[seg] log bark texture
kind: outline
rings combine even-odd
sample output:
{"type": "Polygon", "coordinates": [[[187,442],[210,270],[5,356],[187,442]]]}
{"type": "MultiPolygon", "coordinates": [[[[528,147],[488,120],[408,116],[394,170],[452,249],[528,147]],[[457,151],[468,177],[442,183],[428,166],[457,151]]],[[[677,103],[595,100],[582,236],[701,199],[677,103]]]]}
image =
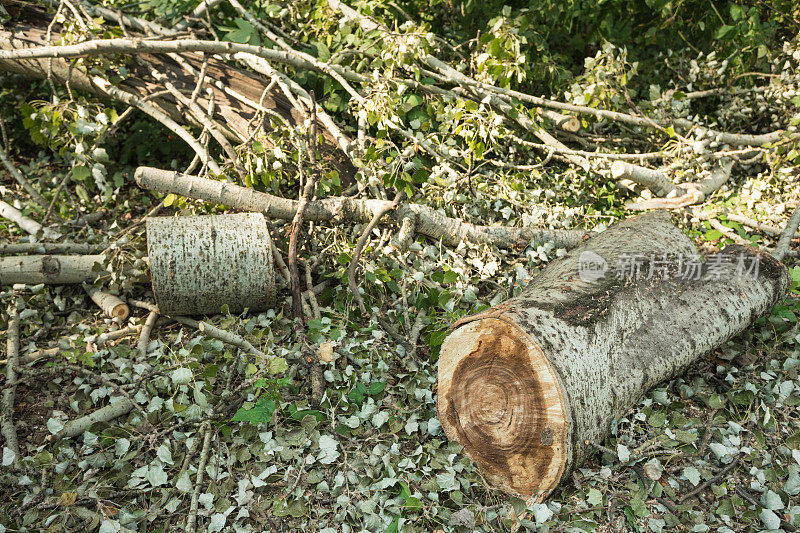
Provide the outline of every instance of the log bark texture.
{"type": "Polygon", "coordinates": [[[657,212],[630,219],[615,225],[546,267],[519,296],[456,323],[442,347],[439,364],[437,409],[447,437],[462,444],[466,454],[480,465],[490,483],[510,493],[540,500],[550,493],[564,476],[579,465],[594,443],[599,444],[609,433],[612,420],[625,414],[653,385],[682,373],[690,364],[748,326],[787,294],[790,283],[787,269],[775,259],[752,248],[732,246],[700,263],[693,243],[672,223],[667,213],[657,212]]]}
{"type": "Polygon", "coordinates": [[[11,285],[19,283],[30,284],[48,283],[53,284],[67,284],[89,282],[96,280],[100,275],[108,273],[102,267],[104,257],[100,255],[28,255],[26,256],[18,256],[0,257],[0,285],[11,285]],[[95,265],[102,266],[95,271],[95,265]]]}
{"type": "Polygon", "coordinates": [[[222,215],[149,218],[146,223],[149,256],[153,289],[160,313],[170,315],[218,314],[223,304],[227,304],[231,313],[238,313],[247,308],[254,311],[267,309],[275,300],[275,277],[272,252],[272,243],[264,216],[256,213],[222,215]]]}

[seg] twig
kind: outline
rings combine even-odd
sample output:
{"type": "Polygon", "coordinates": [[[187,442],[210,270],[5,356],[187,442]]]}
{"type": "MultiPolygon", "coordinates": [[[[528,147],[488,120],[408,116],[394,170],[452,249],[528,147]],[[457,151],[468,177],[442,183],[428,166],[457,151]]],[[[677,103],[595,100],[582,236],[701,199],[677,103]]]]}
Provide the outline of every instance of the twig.
{"type": "Polygon", "coordinates": [[[214,174],[221,175],[222,171],[213,159],[211,159],[203,148],[190,133],[171,118],[167,113],[163,111],[154,104],[116,87],[106,80],[96,76],[91,79],[95,86],[109,97],[119,100],[129,105],[136,107],[159,122],[177,135],[189,145],[214,174]]]}
{"type": "Polygon", "coordinates": [[[179,31],[183,31],[191,27],[194,21],[200,19],[208,13],[213,8],[222,3],[223,0],[202,0],[199,5],[195,8],[191,14],[175,25],[175,30],[179,31]]]}
{"type": "Polygon", "coordinates": [[[356,270],[361,253],[373,229],[385,214],[397,208],[403,196],[403,192],[398,192],[395,197],[392,203],[384,206],[375,213],[358,240],[348,270],[348,284],[351,292],[362,314],[367,316],[367,311],[362,297],[355,279],[356,270]]]}
{"type": "Polygon", "coordinates": [[[732,240],[737,244],[746,246],[750,246],[752,244],[749,240],[744,239],[734,232],[729,228],[725,227],[720,221],[714,218],[709,219],[709,223],[713,228],[721,233],[726,237],[732,240]]]}
{"type": "Polygon", "coordinates": [[[306,260],[303,265],[305,273],[305,281],[307,289],[304,294],[307,298],[313,313],[313,316],[318,319],[321,318],[321,312],[314,290],[314,286],[310,264],[306,260]]]}
{"type": "Polygon", "coordinates": [[[411,354],[412,358],[416,356],[417,346],[420,334],[425,325],[425,319],[427,312],[424,308],[418,311],[416,318],[412,327],[409,336],[409,344],[413,347],[413,351],[411,354]]]}
{"type": "MultiPolygon", "coordinates": [[[[735,493],[752,505],[756,507],[756,511],[757,510],[762,507],[745,489],[738,485],[735,488],[735,493]]],[[[798,531],[798,528],[792,524],[779,517],[781,528],[788,532],[793,532],[798,531]]]]}
{"type": "MultiPolygon", "coordinates": [[[[303,316],[301,301],[302,291],[300,285],[300,281],[298,268],[297,251],[300,229],[302,225],[303,217],[306,208],[312,197],[316,184],[316,179],[317,173],[312,171],[310,176],[306,180],[302,195],[291,223],[289,244],[288,261],[288,267],[290,274],[290,282],[292,297],[292,312],[295,322],[295,328],[303,328],[305,324],[303,316]]],[[[298,167],[301,181],[303,176],[302,167],[302,155],[298,161],[298,167]]],[[[298,152],[302,154],[302,150],[298,152]]]]}
{"type": "Polygon", "coordinates": [[[49,239],[57,239],[61,237],[61,233],[43,226],[37,222],[25,216],[18,210],[4,201],[0,200],[0,216],[9,220],[15,223],[28,233],[35,236],[41,232],[42,236],[49,239]]]}
{"type": "Polygon", "coordinates": [[[789,249],[790,243],[800,223],[800,204],[799,204],[790,218],[780,236],[772,254],[776,259],[781,260],[785,257],[789,249]]]}
{"type": "Polygon", "coordinates": [[[238,155],[231,144],[225,137],[215,121],[211,117],[211,113],[206,114],[194,100],[183,95],[167,77],[156,69],[151,69],[151,75],[157,80],[163,83],[166,88],[175,98],[179,102],[188,108],[191,113],[203,126],[219,144],[231,160],[243,183],[245,183],[246,172],[239,159],[238,155]]]}
{"type": "Polygon", "coordinates": [[[153,310],[149,313],[140,333],[140,335],[137,344],[137,348],[142,359],[147,358],[147,347],[149,343],[150,335],[158,319],[159,315],[158,311],[153,310]]]}
{"type": "Polygon", "coordinates": [[[33,199],[34,201],[45,209],[47,209],[48,205],[47,201],[39,193],[28,181],[14,165],[9,159],[6,150],[0,146],[0,159],[14,178],[33,199]]]}
{"type": "Polygon", "coordinates": [[[239,348],[244,352],[258,357],[263,361],[267,361],[272,358],[263,352],[255,348],[252,344],[242,337],[233,333],[229,332],[201,320],[198,324],[198,329],[202,334],[219,340],[225,343],[239,348]]]}
{"type": "Polygon", "coordinates": [[[8,311],[7,348],[8,363],[6,367],[6,383],[8,387],[3,390],[2,403],[2,409],[0,413],[0,429],[5,440],[5,446],[11,450],[14,455],[13,463],[14,469],[19,465],[20,451],[17,433],[13,418],[17,379],[16,373],[18,364],[20,339],[19,334],[20,318],[16,299],[12,294],[12,300],[9,305],[8,311]]]}
{"type": "Polygon", "coordinates": [[[722,468],[710,479],[701,484],[691,491],[685,494],[679,498],[678,503],[682,503],[687,500],[699,494],[708,488],[710,485],[719,481],[738,465],[745,454],[739,454],[732,462],[722,468]]]}
{"type": "Polygon", "coordinates": [[[196,529],[196,525],[198,510],[199,497],[202,486],[205,469],[210,447],[212,433],[209,422],[204,422],[204,428],[203,447],[201,451],[198,467],[194,490],[192,494],[189,513],[186,524],[186,533],[194,533],[196,529]]]}

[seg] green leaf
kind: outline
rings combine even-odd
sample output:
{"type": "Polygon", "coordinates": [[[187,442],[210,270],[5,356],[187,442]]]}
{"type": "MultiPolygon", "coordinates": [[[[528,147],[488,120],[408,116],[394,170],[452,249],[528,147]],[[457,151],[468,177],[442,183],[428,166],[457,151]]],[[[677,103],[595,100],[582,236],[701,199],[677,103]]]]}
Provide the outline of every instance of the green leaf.
{"type": "Polygon", "coordinates": [[[398,533],[399,521],[400,517],[396,516],[387,528],[385,533],[398,533]]]}
{"type": "Polygon", "coordinates": [[[165,197],[163,201],[163,205],[166,207],[173,205],[173,204],[177,198],[176,194],[170,193],[165,197]]]}
{"type": "Polygon", "coordinates": [[[725,398],[718,394],[713,394],[708,400],[708,406],[714,409],[719,409],[724,407],[725,402],[725,398]]]}
{"type": "Polygon", "coordinates": [[[726,25],[722,25],[724,26],[720,27],[716,34],[716,39],[723,39],[736,29],[734,26],[726,25]]]}
{"type": "Polygon", "coordinates": [[[368,391],[366,386],[360,382],[348,393],[347,398],[351,401],[355,403],[360,406],[362,405],[366,395],[368,391]]]}
{"type": "Polygon", "coordinates": [[[242,421],[249,422],[254,425],[257,425],[261,423],[269,424],[272,420],[276,405],[274,400],[266,398],[260,398],[253,407],[249,409],[241,408],[236,412],[233,418],[234,421],[242,421]]]}
{"type": "Polygon", "coordinates": [[[410,497],[406,499],[405,508],[411,512],[418,512],[422,510],[422,503],[420,499],[415,497],[410,497]]]}
{"type": "Polygon", "coordinates": [[[237,43],[256,45],[261,45],[258,33],[252,25],[244,19],[236,18],[235,21],[237,28],[228,28],[230,30],[225,36],[226,40],[237,43]]]}
{"type": "Polygon", "coordinates": [[[403,500],[407,500],[411,495],[410,488],[409,490],[408,484],[401,480],[397,482],[400,486],[400,496],[403,500]]]}
{"type": "Polygon", "coordinates": [[[268,365],[268,369],[269,373],[273,375],[282,373],[288,371],[288,364],[284,358],[280,357],[275,357],[270,359],[268,365]]]}
{"type": "Polygon", "coordinates": [[[385,382],[374,382],[370,384],[368,390],[368,394],[372,396],[379,394],[385,390],[386,386],[385,382]]]}
{"type": "Polygon", "coordinates": [[[432,347],[441,345],[448,334],[447,329],[442,331],[436,331],[432,333],[428,336],[428,345],[432,347]]]}
{"type": "Polygon", "coordinates": [[[312,416],[316,419],[318,423],[323,421],[325,419],[325,415],[318,410],[308,409],[299,410],[294,404],[290,404],[286,409],[292,419],[299,421],[301,421],[307,416],[312,416]]]}
{"type": "Polygon", "coordinates": [[[77,181],[82,181],[91,176],[91,169],[83,165],[79,165],[74,167],[72,171],[73,178],[77,181]]]}

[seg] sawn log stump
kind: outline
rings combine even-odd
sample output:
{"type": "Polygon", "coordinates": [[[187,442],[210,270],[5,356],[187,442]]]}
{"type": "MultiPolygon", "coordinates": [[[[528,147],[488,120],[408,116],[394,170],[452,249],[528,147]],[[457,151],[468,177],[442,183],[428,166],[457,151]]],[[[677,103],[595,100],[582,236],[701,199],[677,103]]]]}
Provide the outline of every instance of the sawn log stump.
{"type": "Polygon", "coordinates": [[[653,385],[682,373],[692,363],[738,333],[785,296],[791,283],[787,269],[779,261],[753,248],[731,246],[701,262],[691,241],[673,223],[665,212],[647,214],[618,223],[545,267],[520,295],[480,313],[457,321],[442,347],[439,363],[437,409],[446,437],[463,445],[465,454],[476,462],[492,485],[521,497],[542,500],[586,455],[592,443],[599,443],[608,435],[613,419],[624,415],[653,385]]]}

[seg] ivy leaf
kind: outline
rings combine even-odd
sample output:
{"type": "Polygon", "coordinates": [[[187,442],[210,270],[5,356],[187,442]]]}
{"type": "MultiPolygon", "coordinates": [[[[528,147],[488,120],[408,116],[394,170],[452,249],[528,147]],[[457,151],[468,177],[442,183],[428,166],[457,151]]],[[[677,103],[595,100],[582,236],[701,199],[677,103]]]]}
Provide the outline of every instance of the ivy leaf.
{"type": "Polygon", "coordinates": [[[360,408],[368,392],[367,386],[360,382],[356,384],[355,388],[348,393],[347,398],[354,403],[356,403],[360,408]]]}
{"type": "Polygon", "coordinates": [[[373,396],[379,394],[385,390],[386,384],[382,382],[373,382],[368,389],[368,395],[373,396]]]}
{"type": "Polygon", "coordinates": [[[245,421],[255,425],[262,423],[268,424],[272,421],[274,410],[275,412],[276,405],[274,400],[266,398],[260,398],[253,407],[249,409],[241,408],[236,412],[233,418],[234,421],[245,421]]]}

